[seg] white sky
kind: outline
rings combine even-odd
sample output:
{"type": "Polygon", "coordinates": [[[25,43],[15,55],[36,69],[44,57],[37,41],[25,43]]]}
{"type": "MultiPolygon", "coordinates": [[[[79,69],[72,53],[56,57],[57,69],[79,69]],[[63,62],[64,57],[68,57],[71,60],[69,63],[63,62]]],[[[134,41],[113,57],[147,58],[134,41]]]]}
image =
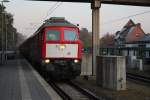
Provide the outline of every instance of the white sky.
{"type": "MultiPolygon", "coordinates": [[[[81,29],[83,27],[88,29],[90,32],[92,28],[92,18],[91,14],[92,14],[91,8],[89,3],[70,3],[64,2],[56,9],[55,9],[53,13],[49,14],[48,12],[55,3],[56,5],[56,2],[50,2],[34,1],[14,0],[10,0],[10,2],[6,4],[5,2],[4,6],[5,5],[7,9],[6,10],[14,15],[14,26],[17,28],[18,32],[19,32],[25,35],[29,36],[35,32],[36,30],[42,23],[47,14],[48,13],[48,17],[47,18],[54,16],[57,17],[64,17],[69,21],[75,24],[79,24],[81,29]]],[[[136,23],[141,23],[142,27],[145,32],[146,33],[150,33],[150,13],[143,14],[135,17],[130,17],[130,18],[118,21],[112,22],[112,20],[120,19],[120,18],[128,16],[147,11],[150,11],[150,7],[140,7],[130,6],[114,5],[110,5],[102,4],[100,11],[101,15],[100,14],[101,32],[100,36],[101,36],[107,33],[107,32],[114,33],[122,28],[125,23],[130,19],[131,19],[136,23]]]]}

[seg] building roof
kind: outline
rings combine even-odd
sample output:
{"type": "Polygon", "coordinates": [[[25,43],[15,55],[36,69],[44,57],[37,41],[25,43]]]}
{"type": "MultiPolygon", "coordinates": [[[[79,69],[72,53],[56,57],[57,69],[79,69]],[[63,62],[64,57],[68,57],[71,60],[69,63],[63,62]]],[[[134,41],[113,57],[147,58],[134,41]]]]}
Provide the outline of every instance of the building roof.
{"type": "Polygon", "coordinates": [[[136,41],[125,43],[128,44],[137,44],[146,43],[150,43],[150,34],[145,34],[145,36],[138,41],[136,41]]]}
{"type": "Polygon", "coordinates": [[[130,19],[121,30],[122,31],[118,31],[116,34],[115,39],[117,40],[121,39],[120,40],[125,42],[123,43],[129,42],[138,41],[141,37],[142,39],[145,34],[142,28],[141,29],[141,24],[139,23],[136,24],[130,19]]]}
{"type": "Polygon", "coordinates": [[[138,41],[140,42],[150,42],[150,34],[145,34],[145,36],[138,41]]]}
{"type": "Polygon", "coordinates": [[[124,27],[124,28],[129,27],[131,27],[135,25],[135,23],[130,19],[124,27]]]}
{"type": "Polygon", "coordinates": [[[130,19],[127,23],[121,30],[122,31],[117,32],[115,39],[122,38],[124,38],[127,34],[131,33],[135,25],[133,21],[130,19]]]}

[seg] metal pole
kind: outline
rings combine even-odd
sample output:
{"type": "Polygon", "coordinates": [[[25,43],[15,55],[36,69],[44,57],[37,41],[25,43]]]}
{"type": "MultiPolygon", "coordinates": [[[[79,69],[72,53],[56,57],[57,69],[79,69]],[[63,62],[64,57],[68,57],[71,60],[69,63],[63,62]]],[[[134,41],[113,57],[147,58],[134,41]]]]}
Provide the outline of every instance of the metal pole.
{"type": "Polygon", "coordinates": [[[13,49],[14,51],[15,44],[14,35],[14,31],[13,34],[13,42],[12,40],[13,44],[13,49]]]}
{"type": "Polygon", "coordinates": [[[6,33],[5,42],[5,59],[7,62],[7,17],[5,13],[5,24],[6,30],[5,35],[6,33]]]}
{"type": "MultiPolygon", "coordinates": [[[[6,60],[4,59],[5,57],[4,57],[5,55],[4,55],[4,31],[3,28],[4,28],[4,22],[3,19],[5,19],[5,18],[3,18],[3,13],[4,13],[4,15],[5,15],[5,13],[3,8],[3,2],[11,2],[7,0],[4,0],[0,2],[2,3],[2,34],[1,35],[2,36],[2,41],[1,42],[2,42],[2,56],[1,57],[3,58],[1,59],[3,65],[4,62],[6,60]]],[[[6,28],[6,33],[7,33],[7,28],[6,28]]],[[[7,42],[6,42],[6,45],[7,45],[7,42]]],[[[4,16],[5,17],[5,16],[4,16]]],[[[6,20],[5,21],[6,21],[6,20]]],[[[7,36],[7,35],[6,36],[7,36]]]]}
{"type": "Polygon", "coordinates": [[[99,39],[100,41],[99,36],[99,29],[100,31],[99,27],[100,29],[99,22],[99,12],[100,14],[99,9],[101,5],[101,0],[93,0],[91,4],[92,12],[92,34],[93,48],[92,65],[93,63],[92,68],[92,74],[95,75],[96,75],[96,56],[100,55],[99,54],[99,41],[100,43],[99,39]]]}
{"type": "Polygon", "coordinates": [[[1,43],[2,47],[0,48],[2,48],[1,61],[2,65],[4,62],[4,54],[3,41],[3,37],[4,33],[3,28],[3,0],[2,3],[2,16],[1,14],[2,20],[1,22],[2,26],[2,30],[1,37],[1,41],[2,45],[1,43]]]}

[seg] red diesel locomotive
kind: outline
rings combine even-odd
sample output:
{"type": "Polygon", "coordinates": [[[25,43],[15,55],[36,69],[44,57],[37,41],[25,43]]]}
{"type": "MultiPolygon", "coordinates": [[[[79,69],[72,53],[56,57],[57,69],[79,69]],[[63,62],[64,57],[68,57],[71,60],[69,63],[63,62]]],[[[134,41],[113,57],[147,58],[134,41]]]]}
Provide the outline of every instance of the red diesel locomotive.
{"type": "Polygon", "coordinates": [[[57,79],[72,79],[79,75],[80,75],[81,69],[81,58],[82,44],[79,38],[79,28],[76,26],[67,21],[63,18],[55,17],[53,17],[47,20],[46,20],[44,24],[29,38],[22,44],[21,44],[19,48],[21,53],[31,62],[35,64],[38,64],[40,68],[39,69],[43,70],[49,73],[50,76],[57,79]]]}

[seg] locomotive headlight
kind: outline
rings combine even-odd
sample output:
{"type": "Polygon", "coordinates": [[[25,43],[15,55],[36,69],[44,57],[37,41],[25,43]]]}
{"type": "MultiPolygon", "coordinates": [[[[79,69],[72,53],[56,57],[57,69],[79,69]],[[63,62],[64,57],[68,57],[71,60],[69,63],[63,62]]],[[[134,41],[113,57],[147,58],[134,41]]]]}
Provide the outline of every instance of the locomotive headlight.
{"type": "Polygon", "coordinates": [[[78,63],[80,61],[76,59],[75,58],[74,63],[78,63]]]}
{"type": "Polygon", "coordinates": [[[46,58],[45,63],[49,63],[50,61],[51,60],[47,59],[46,58]]]}
{"type": "Polygon", "coordinates": [[[65,45],[63,44],[61,44],[60,47],[60,49],[65,49],[65,45]]]}

